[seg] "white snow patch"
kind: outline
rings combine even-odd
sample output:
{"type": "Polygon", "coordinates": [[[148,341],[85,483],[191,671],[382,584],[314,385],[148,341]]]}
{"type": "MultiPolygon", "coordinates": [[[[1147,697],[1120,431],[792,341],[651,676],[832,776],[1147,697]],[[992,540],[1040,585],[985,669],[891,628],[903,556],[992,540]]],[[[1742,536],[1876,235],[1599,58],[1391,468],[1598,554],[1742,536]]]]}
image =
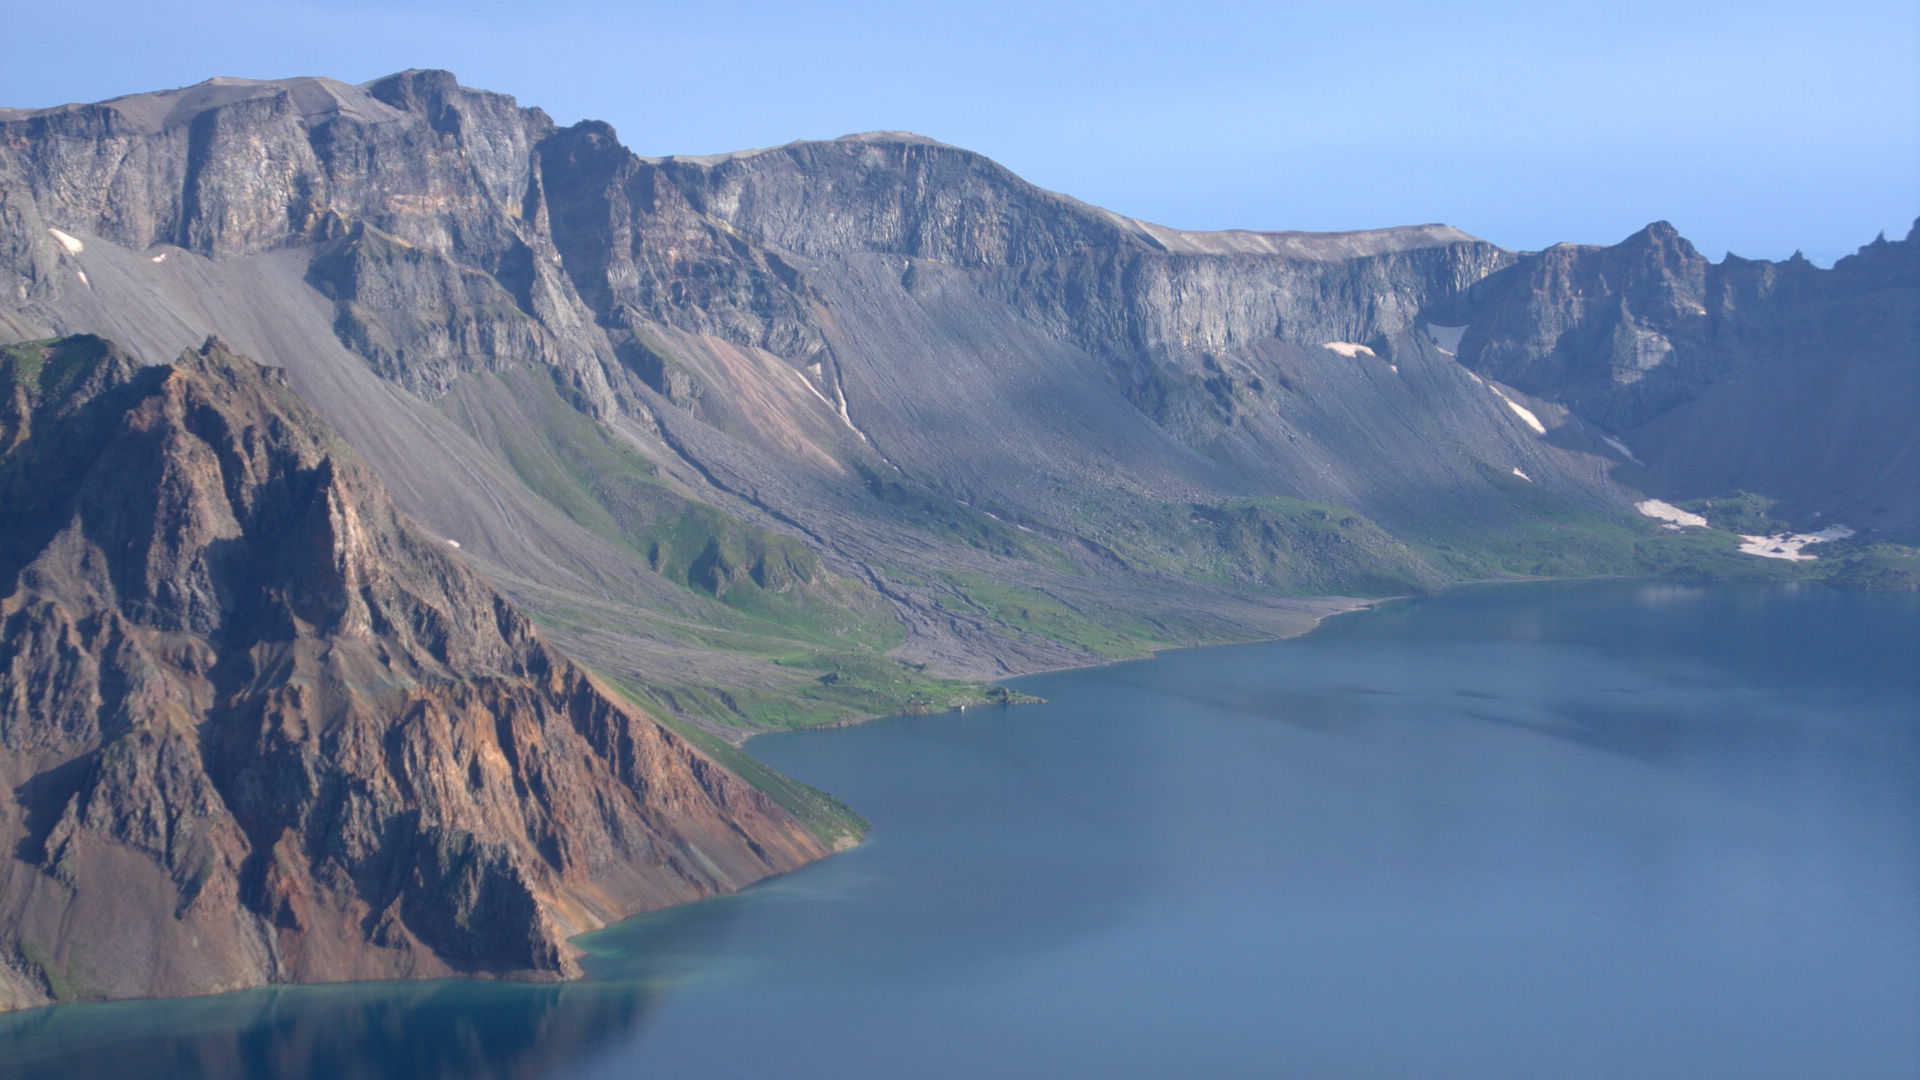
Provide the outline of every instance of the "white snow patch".
{"type": "Polygon", "coordinates": [[[1547,430],[1545,426],[1533,412],[1512,399],[1497,387],[1488,384],[1495,394],[1504,402],[1537,434],[1544,435],[1547,430]]]}
{"type": "Polygon", "coordinates": [[[835,398],[838,408],[838,412],[845,425],[867,444],[872,446],[873,442],[867,434],[855,424],[851,417],[843,387],[836,370],[834,382],[835,398]]]}
{"type": "Polygon", "coordinates": [[[1635,509],[1644,516],[1663,520],[1673,526],[1705,527],[1709,524],[1703,516],[1683,510],[1669,503],[1656,499],[1648,499],[1636,504],[1635,509]]]}
{"type": "Polygon", "coordinates": [[[90,283],[87,277],[83,271],[76,270],[76,275],[81,284],[91,289],[90,283]]]}
{"type": "MultiPolygon", "coordinates": [[[[835,399],[830,399],[805,375],[799,371],[787,367],[810,392],[831,410],[835,411],[849,430],[871,446],[872,440],[852,420],[846,405],[844,395],[836,381],[834,388],[836,392],[835,399]]],[[[816,362],[805,369],[816,378],[822,377],[823,370],[821,362],[816,362]]]]}
{"type": "MultiPolygon", "coordinates": [[[[800,382],[824,405],[830,410],[838,411],[834,403],[827,398],[805,375],[795,372],[800,382]]],[[[815,377],[819,377],[821,365],[818,363],[809,366],[808,371],[812,373],[815,377]]]]}
{"type": "Polygon", "coordinates": [[[456,540],[450,539],[446,539],[446,544],[455,549],[459,549],[462,545],[456,540]]]}
{"type": "Polygon", "coordinates": [[[1759,557],[1793,561],[1811,561],[1817,557],[1802,550],[1809,545],[1847,538],[1855,535],[1854,530],[1842,525],[1835,525],[1815,533],[1791,534],[1784,533],[1769,537],[1763,536],[1741,535],[1742,542],[1740,549],[1742,553],[1759,557]]]}
{"type": "Polygon", "coordinates": [[[81,254],[84,250],[84,245],[82,241],[70,234],[56,228],[48,228],[49,233],[56,238],[70,254],[81,254]]]}
{"type": "Polygon", "coordinates": [[[150,261],[157,264],[165,261],[167,255],[166,251],[151,257],[150,261]]]}
{"type": "Polygon", "coordinates": [[[1639,459],[1623,441],[1611,436],[1603,435],[1603,440],[1612,448],[1629,460],[1639,464],[1639,459]]]}
{"type": "Polygon", "coordinates": [[[1340,341],[1322,343],[1322,347],[1348,358],[1356,358],[1362,355],[1373,357],[1377,354],[1369,347],[1358,343],[1340,341]]]}
{"type": "Polygon", "coordinates": [[[1521,479],[1530,483],[1532,482],[1530,477],[1520,469],[1515,466],[1512,470],[1513,474],[1521,479]]]}

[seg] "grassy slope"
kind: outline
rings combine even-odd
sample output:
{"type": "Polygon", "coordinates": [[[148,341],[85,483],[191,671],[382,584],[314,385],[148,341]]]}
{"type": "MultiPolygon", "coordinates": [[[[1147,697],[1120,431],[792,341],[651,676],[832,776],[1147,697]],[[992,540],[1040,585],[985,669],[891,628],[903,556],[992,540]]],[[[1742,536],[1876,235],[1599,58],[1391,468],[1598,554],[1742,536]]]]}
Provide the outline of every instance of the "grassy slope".
{"type": "MultiPolygon", "coordinates": [[[[682,614],[649,622],[644,633],[680,644],[725,652],[764,663],[770,685],[751,687],[682,681],[626,682],[660,713],[692,720],[733,740],[758,730],[818,726],[860,717],[987,703],[995,697],[982,685],[936,678],[885,655],[905,638],[887,603],[863,584],[830,573],[811,549],[796,539],[750,525],[673,492],[659,481],[657,467],[617,436],[568,405],[545,378],[516,381],[508,396],[531,423],[509,416],[454,415],[470,429],[495,431],[503,455],[522,480],[575,522],[635,553],[656,573],[677,587],[682,614]]],[[[607,613],[554,603],[531,605],[537,621],[574,628],[634,631],[647,612],[623,610],[615,627],[607,613]]],[[[506,400],[501,395],[478,395],[464,400],[486,403],[506,400]]]]}
{"type": "MultiPolygon", "coordinates": [[[[573,520],[639,555],[651,569],[681,589],[687,611],[648,630],[680,644],[753,659],[770,675],[763,685],[627,680],[656,711],[691,721],[731,742],[759,730],[807,727],[884,714],[936,710],[993,700],[979,684],[937,678],[886,656],[904,637],[888,606],[864,585],[829,573],[801,541],[751,526],[669,490],[642,453],[573,408],[543,379],[517,384],[510,398],[532,423],[494,416],[502,453],[522,479],[573,520]]],[[[1364,516],[1338,505],[1283,498],[1239,499],[1209,504],[1150,501],[1064,509],[1108,557],[1142,573],[1279,595],[1397,595],[1504,577],[1646,576],[1692,580],[1802,580],[1841,576],[1839,560],[1796,563],[1745,557],[1728,529],[1666,531],[1645,520],[1545,492],[1525,480],[1488,473],[1497,496],[1473,508],[1470,519],[1434,521],[1412,535],[1394,536],[1364,516]]],[[[953,569],[886,567],[891,578],[938,582],[937,607],[974,617],[1008,638],[1040,637],[1104,659],[1138,656],[1166,647],[1209,643],[1218,637],[1177,619],[1151,618],[1094,599],[1095,587],[1068,594],[1032,579],[953,569]]],[[[1094,586],[1096,572],[1068,559],[1046,538],[931,492],[874,473],[862,476],[869,495],[900,522],[925,534],[1054,574],[1078,575],[1094,586]]],[[[1913,566],[1899,548],[1856,553],[1843,578],[1854,583],[1899,581],[1913,566]]],[[[607,615],[555,603],[534,612],[551,625],[612,629],[607,615]]],[[[1754,532],[1768,524],[1763,503],[1725,501],[1727,526],[1754,532]]]]}
{"type": "Polygon", "coordinates": [[[621,692],[727,769],[755,786],[792,814],[829,847],[839,848],[856,842],[864,836],[870,823],[831,795],[774,771],[731,742],[678,716],[646,690],[615,681],[621,692]]]}

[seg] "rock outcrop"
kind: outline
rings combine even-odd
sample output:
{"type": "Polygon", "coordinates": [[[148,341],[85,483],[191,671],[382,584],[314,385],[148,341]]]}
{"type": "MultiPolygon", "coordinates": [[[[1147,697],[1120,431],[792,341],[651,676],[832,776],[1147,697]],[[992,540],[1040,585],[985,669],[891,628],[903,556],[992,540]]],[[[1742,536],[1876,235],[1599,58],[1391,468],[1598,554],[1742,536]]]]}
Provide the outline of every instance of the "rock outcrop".
{"type": "Polygon", "coordinates": [[[1901,241],[1881,237],[1825,271],[1799,256],[1781,263],[1730,257],[1712,264],[1663,221],[1609,248],[1565,244],[1530,254],[1473,286],[1463,307],[1471,320],[1460,342],[1461,359],[1479,372],[1563,404],[1626,441],[1646,471],[1640,482],[1668,496],[1698,498],[1743,489],[1781,498],[1798,516],[1822,515],[1912,540],[1920,530],[1920,437],[1910,420],[1920,400],[1920,223],[1901,241]]]}
{"type": "Polygon", "coordinates": [[[171,364],[147,367],[103,340],[86,337],[8,348],[0,372],[0,845],[0,1008],[76,998],[203,993],[271,983],[472,974],[560,977],[578,970],[567,938],[639,911],[731,890],[824,854],[822,844],[770,800],[610,693],[544,642],[510,604],[461,565],[447,542],[424,534],[399,516],[369,469],[287,387],[282,377],[211,342],[171,364]]]}

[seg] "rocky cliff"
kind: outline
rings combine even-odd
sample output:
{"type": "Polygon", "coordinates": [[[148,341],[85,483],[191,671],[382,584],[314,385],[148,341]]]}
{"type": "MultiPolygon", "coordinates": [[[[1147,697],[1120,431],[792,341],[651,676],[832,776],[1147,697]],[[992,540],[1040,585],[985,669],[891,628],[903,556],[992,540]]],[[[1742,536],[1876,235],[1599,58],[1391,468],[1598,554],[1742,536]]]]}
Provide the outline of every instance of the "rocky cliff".
{"type": "Polygon", "coordinates": [[[1634,479],[1669,497],[1703,497],[1744,489],[1783,499],[1799,516],[1821,515],[1910,540],[1920,534],[1920,438],[1911,421],[1920,400],[1920,225],[1902,240],[1880,238],[1825,271],[1799,257],[1780,263],[1730,257],[1712,264],[1662,221],[1611,247],[1560,246],[1530,254],[1473,286],[1463,309],[1472,320],[1459,343],[1462,360],[1482,373],[1563,403],[1624,439],[1645,469],[1634,479]]]}
{"type": "Polygon", "coordinates": [[[1891,256],[1825,272],[1753,262],[1712,268],[1667,228],[1613,248],[1512,253],[1439,224],[1335,234],[1188,232],[1141,222],[1037,188],[981,156],[910,134],[877,133],[711,157],[640,158],[597,121],[558,128],[545,114],[431,71],[408,71],[356,87],[321,79],[227,80],[89,105],[0,113],[0,326],[18,337],[100,331],[159,361],[213,332],[275,365],[377,468],[407,512],[464,549],[510,596],[538,611],[565,648],[727,732],[779,709],[881,711],[930,694],[920,676],[988,676],[1129,654],[1160,644],[1266,636],[1305,625],[1304,594],[1403,592],[1499,574],[1646,572],[1660,538],[1629,509],[1641,496],[1857,485],[1851,500],[1808,505],[1896,535],[1914,516],[1915,499],[1884,484],[1869,506],[1862,462],[1912,452],[1878,411],[1911,403],[1911,295],[1891,256]],[[1845,365],[1819,365],[1823,321],[1875,338],[1845,365]],[[1791,339],[1797,383],[1784,395],[1754,357],[1791,339]],[[857,706],[844,676],[852,653],[876,675],[857,706]],[[1790,421],[1810,428],[1818,454],[1764,434],[1790,421]],[[805,573],[755,575],[766,552],[805,573]],[[1870,423],[1886,435],[1862,452],[1850,433],[1870,423]]]}
{"type": "Polygon", "coordinates": [[[421,533],[398,514],[370,470],[288,389],[283,378],[211,342],[168,365],[147,366],[96,337],[9,347],[0,366],[0,756],[0,1008],[75,998],[201,993],[272,983],[487,973],[556,978],[576,971],[568,937],[642,910],[727,891],[823,855],[822,844],[768,798],[620,700],[543,642],[517,610],[460,564],[447,542],[421,533]]]}

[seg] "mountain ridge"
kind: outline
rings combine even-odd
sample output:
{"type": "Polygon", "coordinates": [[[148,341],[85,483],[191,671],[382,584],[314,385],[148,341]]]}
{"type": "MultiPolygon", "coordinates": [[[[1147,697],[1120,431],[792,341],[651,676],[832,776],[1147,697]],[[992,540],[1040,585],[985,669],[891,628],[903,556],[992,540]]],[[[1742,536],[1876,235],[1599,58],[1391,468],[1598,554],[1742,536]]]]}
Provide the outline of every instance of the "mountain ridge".
{"type": "MultiPolygon", "coordinates": [[[[1342,591],[1342,580],[1283,550],[1314,512],[1382,525],[1403,549],[1374,548],[1403,591],[1500,573],[1617,572],[1639,565],[1630,507],[1663,475],[1652,449],[1607,416],[1587,416],[1565,386],[1497,368],[1485,319],[1504,302],[1489,281],[1540,254],[1509,252],[1436,225],[1349,234],[1178,233],[1043,191],[981,156],[918,137],[878,133],[723,156],[639,158],[595,120],[564,127],[505,96],[461,87],[449,73],[413,70],[362,84],[379,118],[305,109],[284,86],[200,113],[203,139],[14,132],[5,172],[15,249],[0,265],[16,299],[0,316],[21,334],[99,328],[160,356],[216,329],[277,363],[374,457],[421,520],[454,538],[552,620],[586,602],[617,597],[622,621],[665,603],[683,617],[708,601],[665,592],[625,552],[670,495],[818,551],[843,607],[882,598],[907,632],[892,656],[975,677],[1099,658],[1017,624],[955,583],[954,574],[1004,578],[1098,623],[1117,581],[1147,622],[1138,643],[1260,636],[1294,624],[1250,611],[1231,591],[1342,591]],[[549,372],[559,397],[654,469],[655,489],[608,485],[591,447],[555,444],[541,382],[549,372]],[[1208,522],[1245,500],[1302,500],[1334,511],[1285,509],[1252,549],[1208,522]],[[1525,527],[1608,531],[1610,548],[1568,561],[1511,538],[1525,527]],[[558,498],[541,552],[501,547],[558,498]],[[1202,583],[1205,610],[1236,613],[1221,623],[1170,600],[1202,583]],[[439,446],[396,452],[412,424],[439,446]],[[400,389],[398,399],[360,378],[356,365],[400,389]],[[49,227],[89,246],[68,252],[49,227]]],[[[555,627],[569,647],[642,683],[651,658],[701,664],[658,636],[610,645],[603,627],[555,627]]],[[[795,691],[786,674],[730,667],[728,677],[781,695],[795,691]]],[[[1723,485],[1767,491],[1772,479],[1732,472],[1723,485]]]]}

